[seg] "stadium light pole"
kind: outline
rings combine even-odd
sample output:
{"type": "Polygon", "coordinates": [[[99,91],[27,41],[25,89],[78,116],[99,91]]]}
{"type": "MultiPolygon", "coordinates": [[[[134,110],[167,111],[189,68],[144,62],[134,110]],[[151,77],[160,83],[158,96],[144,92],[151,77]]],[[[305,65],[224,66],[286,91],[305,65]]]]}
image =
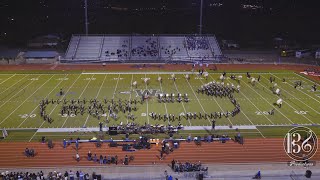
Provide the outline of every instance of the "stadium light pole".
{"type": "Polygon", "coordinates": [[[201,0],[200,7],[200,19],[199,32],[200,36],[202,33],[202,22],[203,8],[203,0],[201,0]]]}
{"type": "Polygon", "coordinates": [[[85,2],[85,31],[87,37],[88,34],[88,19],[87,6],[87,0],[85,0],[84,4],[85,2]]]}

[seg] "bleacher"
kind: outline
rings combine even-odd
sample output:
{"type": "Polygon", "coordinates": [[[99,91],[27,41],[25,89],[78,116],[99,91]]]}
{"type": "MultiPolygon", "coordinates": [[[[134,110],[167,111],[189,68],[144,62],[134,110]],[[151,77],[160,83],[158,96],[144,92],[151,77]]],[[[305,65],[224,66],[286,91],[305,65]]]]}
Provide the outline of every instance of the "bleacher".
{"type": "Polygon", "coordinates": [[[138,62],[167,63],[171,63],[188,62],[193,63],[198,61],[207,62],[220,62],[222,55],[220,48],[215,36],[211,35],[204,35],[202,36],[194,35],[123,35],[119,36],[115,35],[91,35],[87,36],[81,35],[73,35],[70,42],[64,57],[60,58],[62,63],[85,63],[116,62],[124,62],[133,63],[138,62]]]}
{"type": "Polygon", "coordinates": [[[103,39],[103,43],[101,52],[103,52],[100,55],[100,60],[104,61],[108,61],[113,62],[111,61],[128,60],[129,58],[130,50],[129,46],[129,42],[130,38],[127,36],[105,36],[103,39]]]}

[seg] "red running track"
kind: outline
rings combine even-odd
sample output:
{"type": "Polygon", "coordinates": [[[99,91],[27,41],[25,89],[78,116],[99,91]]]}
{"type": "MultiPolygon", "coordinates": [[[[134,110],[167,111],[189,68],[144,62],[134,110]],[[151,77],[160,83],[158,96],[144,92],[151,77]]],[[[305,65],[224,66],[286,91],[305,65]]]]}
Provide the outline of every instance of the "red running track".
{"type": "MultiPolygon", "coordinates": [[[[133,155],[135,158],[131,164],[136,165],[149,165],[154,163],[159,164],[169,164],[173,159],[185,162],[186,161],[208,163],[251,163],[274,162],[287,162],[291,160],[285,153],[283,147],[283,138],[270,138],[266,139],[246,139],[245,144],[241,145],[233,142],[221,143],[217,142],[211,143],[202,143],[200,147],[192,143],[183,142],[178,150],[177,149],[172,153],[164,157],[164,160],[159,160],[161,146],[152,145],[151,149],[147,150],[138,150],[135,152],[125,152],[119,147],[116,148],[107,146],[109,144],[105,144],[100,148],[96,148],[94,143],[80,143],[79,153],[81,158],[80,162],[76,162],[74,158],[76,152],[74,144],[64,149],[61,142],[55,142],[55,147],[52,149],[48,149],[47,144],[19,142],[0,143],[0,167],[4,168],[13,167],[44,167],[79,166],[95,166],[100,165],[87,160],[86,157],[89,150],[94,154],[96,153],[98,157],[101,155],[105,156],[109,155],[113,156],[118,155],[119,159],[123,159],[125,155],[133,155]],[[36,156],[31,158],[24,156],[23,152],[26,147],[35,149],[36,153],[36,156]]],[[[312,160],[320,161],[320,153],[317,153],[312,160]]]]}

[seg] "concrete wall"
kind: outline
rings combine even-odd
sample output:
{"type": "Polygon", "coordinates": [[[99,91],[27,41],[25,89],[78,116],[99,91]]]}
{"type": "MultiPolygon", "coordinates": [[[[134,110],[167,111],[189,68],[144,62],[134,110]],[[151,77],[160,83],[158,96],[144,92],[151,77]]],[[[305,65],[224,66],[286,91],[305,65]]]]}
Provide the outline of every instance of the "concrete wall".
{"type": "Polygon", "coordinates": [[[0,65],[14,65],[19,64],[23,64],[26,62],[22,59],[0,59],[0,65]]]}
{"type": "Polygon", "coordinates": [[[28,58],[27,60],[26,58],[26,63],[29,64],[51,64],[56,62],[57,60],[57,58],[49,59],[45,58],[37,59],[28,58]]]}

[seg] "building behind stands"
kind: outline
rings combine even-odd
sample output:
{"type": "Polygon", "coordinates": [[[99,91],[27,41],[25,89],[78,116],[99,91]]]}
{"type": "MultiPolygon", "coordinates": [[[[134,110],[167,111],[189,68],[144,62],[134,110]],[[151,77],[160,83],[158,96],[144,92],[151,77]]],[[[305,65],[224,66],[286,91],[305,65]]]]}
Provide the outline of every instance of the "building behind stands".
{"type": "Polygon", "coordinates": [[[4,47],[0,47],[0,63],[1,65],[8,64],[19,64],[24,63],[24,61],[22,57],[22,54],[20,49],[12,49],[4,47]]]}
{"type": "Polygon", "coordinates": [[[137,35],[134,36],[130,35],[91,35],[87,36],[81,35],[73,35],[70,42],[64,57],[61,58],[60,62],[65,63],[120,63],[118,62],[135,63],[145,62],[152,63],[175,63],[198,62],[220,62],[222,55],[219,45],[214,35],[205,35],[201,36],[195,35],[137,35]]]}
{"type": "Polygon", "coordinates": [[[26,63],[31,64],[43,64],[54,63],[58,60],[59,56],[59,54],[55,51],[28,51],[24,53],[23,56],[26,62],[26,63]]]}

